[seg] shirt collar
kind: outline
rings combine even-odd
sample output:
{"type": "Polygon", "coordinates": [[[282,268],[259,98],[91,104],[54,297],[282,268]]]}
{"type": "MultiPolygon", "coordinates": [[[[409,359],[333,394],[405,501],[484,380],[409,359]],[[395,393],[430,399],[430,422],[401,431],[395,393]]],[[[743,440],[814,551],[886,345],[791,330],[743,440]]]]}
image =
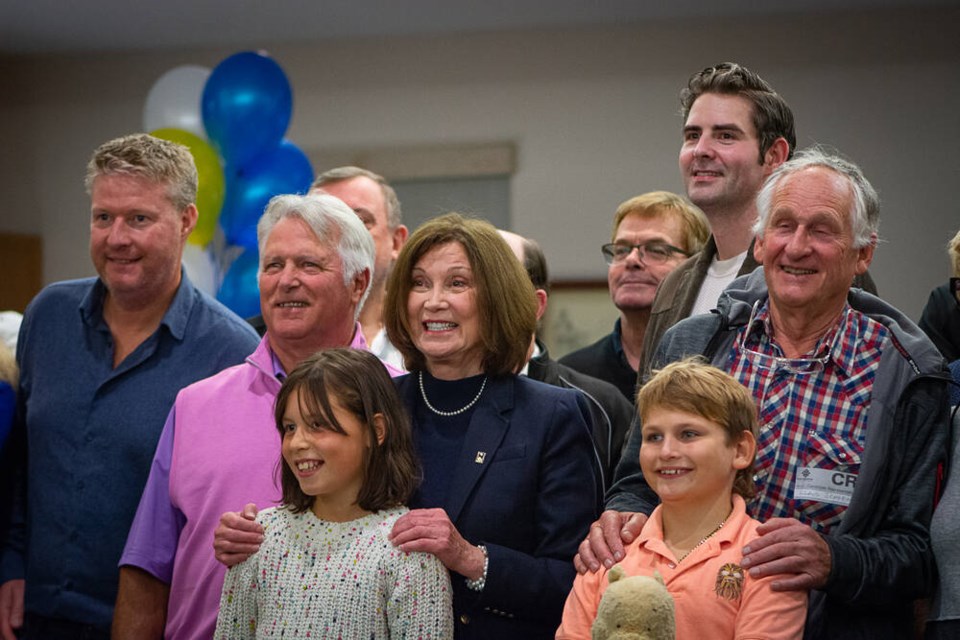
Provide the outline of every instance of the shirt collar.
{"type": "MultiPolygon", "coordinates": [[[[848,374],[854,369],[857,355],[854,346],[861,329],[862,316],[851,308],[849,303],[845,303],[837,323],[832,326],[818,341],[811,353],[804,356],[814,358],[824,356],[829,356],[829,360],[840,370],[848,374]]],[[[753,326],[757,331],[758,336],[762,333],[767,342],[779,357],[783,357],[782,350],[772,337],[774,332],[768,306],[769,300],[765,300],[759,308],[753,320],[753,326]]],[[[750,325],[744,330],[751,330],[750,325]]]]}
{"type": "MultiPolygon", "coordinates": [[[[368,346],[362,331],[362,328],[359,322],[355,322],[354,334],[350,345],[345,345],[355,349],[369,351],[368,346]]],[[[273,373],[276,378],[282,381],[289,374],[284,369],[278,357],[272,348],[269,349],[273,369],[273,373]]],[[[384,363],[393,378],[403,372],[401,372],[387,363],[384,363]]]]}
{"type": "Polygon", "coordinates": [[[273,375],[279,380],[283,381],[287,374],[284,369],[278,357],[272,349],[269,350],[273,369],[273,375]]]}
{"type": "MultiPolygon", "coordinates": [[[[194,300],[195,287],[181,268],[181,280],[176,292],[160,323],[166,326],[171,335],[178,340],[182,340],[185,335],[194,300]]],[[[90,289],[81,301],[80,308],[81,317],[87,325],[95,328],[101,325],[106,326],[103,316],[103,304],[108,290],[101,279],[97,278],[90,289]]]]}

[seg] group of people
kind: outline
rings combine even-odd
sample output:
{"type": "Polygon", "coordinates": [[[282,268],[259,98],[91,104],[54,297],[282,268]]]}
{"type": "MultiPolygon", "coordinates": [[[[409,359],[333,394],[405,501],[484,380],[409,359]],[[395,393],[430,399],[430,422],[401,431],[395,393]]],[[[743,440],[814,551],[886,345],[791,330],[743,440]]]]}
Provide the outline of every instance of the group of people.
{"type": "Polygon", "coordinates": [[[928,637],[952,637],[960,624],[956,572],[948,566],[957,537],[943,516],[958,509],[956,483],[940,486],[948,467],[948,374],[942,354],[911,320],[878,297],[868,270],[878,239],[879,203],[873,188],[855,164],[817,148],[797,152],[792,111],[767,82],[739,64],[723,63],[694,74],[680,95],[684,122],[679,165],[689,199],[658,190],[625,201],[615,213],[611,243],[603,245],[611,297],[620,314],[610,336],[554,362],[536,334],[550,297],[545,255],[535,242],[452,212],[407,232],[395,192],[380,175],[352,166],[321,173],[308,194],[273,197],[257,225],[261,316],[244,321],[195,288],[179,266],[184,244],[196,221],[197,172],[186,148],[141,134],[110,140],[95,151],[87,169],[91,211],[90,252],[98,277],[49,285],[27,308],[17,344],[17,410],[0,477],[0,639],[19,638],[588,638],[610,571],[617,562],[630,574],[661,574],[675,602],[677,638],[912,638],[923,632],[917,602],[935,595],[928,637]],[[929,524],[941,496],[934,537],[929,524]]]}

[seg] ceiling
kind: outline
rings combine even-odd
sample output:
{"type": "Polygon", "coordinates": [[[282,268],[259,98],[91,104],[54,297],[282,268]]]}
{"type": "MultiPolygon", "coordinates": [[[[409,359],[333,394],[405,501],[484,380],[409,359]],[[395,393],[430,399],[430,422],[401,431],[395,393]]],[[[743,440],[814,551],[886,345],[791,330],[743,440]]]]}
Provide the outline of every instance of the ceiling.
{"type": "Polygon", "coordinates": [[[101,0],[0,0],[0,54],[69,54],[118,51],[154,51],[204,47],[249,47],[267,43],[304,43],[322,39],[442,34],[503,30],[615,25],[646,20],[749,16],[927,6],[956,6],[960,0],[597,0],[101,0]]]}

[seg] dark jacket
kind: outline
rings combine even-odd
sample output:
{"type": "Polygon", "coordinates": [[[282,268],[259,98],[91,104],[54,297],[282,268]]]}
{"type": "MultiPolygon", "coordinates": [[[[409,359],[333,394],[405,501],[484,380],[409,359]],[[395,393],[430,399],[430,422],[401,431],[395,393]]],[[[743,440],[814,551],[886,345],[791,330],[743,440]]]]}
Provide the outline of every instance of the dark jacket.
{"type": "Polygon", "coordinates": [[[960,305],[950,288],[949,282],[933,289],[923,310],[919,323],[920,327],[937,347],[949,363],[960,358],[960,305]]]}
{"type": "MultiPolygon", "coordinates": [[[[865,442],[856,490],[839,526],[825,540],[831,549],[832,569],[824,589],[811,591],[805,638],[849,640],[909,638],[913,617],[912,600],[928,595],[935,580],[929,530],[938,471],[945,460],[948,428],[947,379],[942,356],[910,319],[880,299],[857,289],[851,289],[848,298],[850,306],[890,329],[890,343],[884,347],[871,395],[865,442]]],[[[717,311],[685,319],[666,333],[652,361],[656,367],[690,355],[702,354],[719,368],[724,368],[738,329],[747,322],[753,302],[768,296],[762,268],[734,281],[721,296],[717,311]]],[[[623,511],[649,511],[653,507],[637,461],[640,442],[635,429],[628,439],[612,490],[608,493],[607,507],[623,511]]]]}
{"type": "MultiPolygon", "coordinates": [[[[479,593],[466,588],[463,576],[451,573],[456,637],[461,640],[501,640],[552,639],[576,573],[571,560],[597,514],[597,490],[593,461],[593,449],[588,427],[589,413],[581,394],[512,375],[489,379],[485,392],[471,415],[467,432],[443,504],[423,504],[415,494],[410,508],[443,508],[461,535],[472,544],[486,544],[489,560],[485,588],[479,593]]],[[[419,452],[417,413],[424,410],[415,374],[395,378],[401,397],[413,418],[413,433],[419,452]]]]}
{"type": "Polygon", "coordinates": [[[603,489],[606,490],[612,482],[613,473],[619,458],[628,431],[635,415],[633,405],[625,399],[615,386],[597,378],[581,373],[550,358],[546,348],[538,341],[541,354],[528,362],[528,377],[553,386],[578,390],[586,397],[592,418],[592,432],[594,445],[603,474],[603,489]]]}
{"type": "Polygon", "coordinates": [[[606,382],[615,386],[629,403],[634,404],[636,395],[637,373],[630,365],[621,345],[621,320],[617,318],[613,331],[592,344],[569,353],[559,359],[560,363],[581,373],[606,382]]]}

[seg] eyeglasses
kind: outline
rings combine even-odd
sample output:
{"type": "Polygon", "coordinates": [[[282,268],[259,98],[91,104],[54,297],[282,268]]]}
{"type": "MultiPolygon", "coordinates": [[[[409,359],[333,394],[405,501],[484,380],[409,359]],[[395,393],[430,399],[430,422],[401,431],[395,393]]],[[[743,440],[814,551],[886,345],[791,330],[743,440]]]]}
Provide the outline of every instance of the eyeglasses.
{"type": "Polygon", "coordinates": [[[660,241],[652,241],[642,244],[610,243],[602,245],[601,249],[605,262],[609,265],[622,262],[636,249],[638,253],[638,258],[646,263],[661,264],[671,259],[675,253],[688,257],[692,254],[675,246],[660,241]]]}
{"type": "Polygon", "coordinates": [[[847,310],[844,318],[836,329],[830,345],[823,356],[808,358],[791,358],[771,355],[759,352],[747,347],[748,339],[753,331],[755,318],[761,301],[757,300],[754,304],[745,330],[740,343],[741,352],[746,355],[754,366],[771,371],[785,370],[795,375],[803,375],[821,372],[831,358],[845,326],[851,310],[847,310]]]}

